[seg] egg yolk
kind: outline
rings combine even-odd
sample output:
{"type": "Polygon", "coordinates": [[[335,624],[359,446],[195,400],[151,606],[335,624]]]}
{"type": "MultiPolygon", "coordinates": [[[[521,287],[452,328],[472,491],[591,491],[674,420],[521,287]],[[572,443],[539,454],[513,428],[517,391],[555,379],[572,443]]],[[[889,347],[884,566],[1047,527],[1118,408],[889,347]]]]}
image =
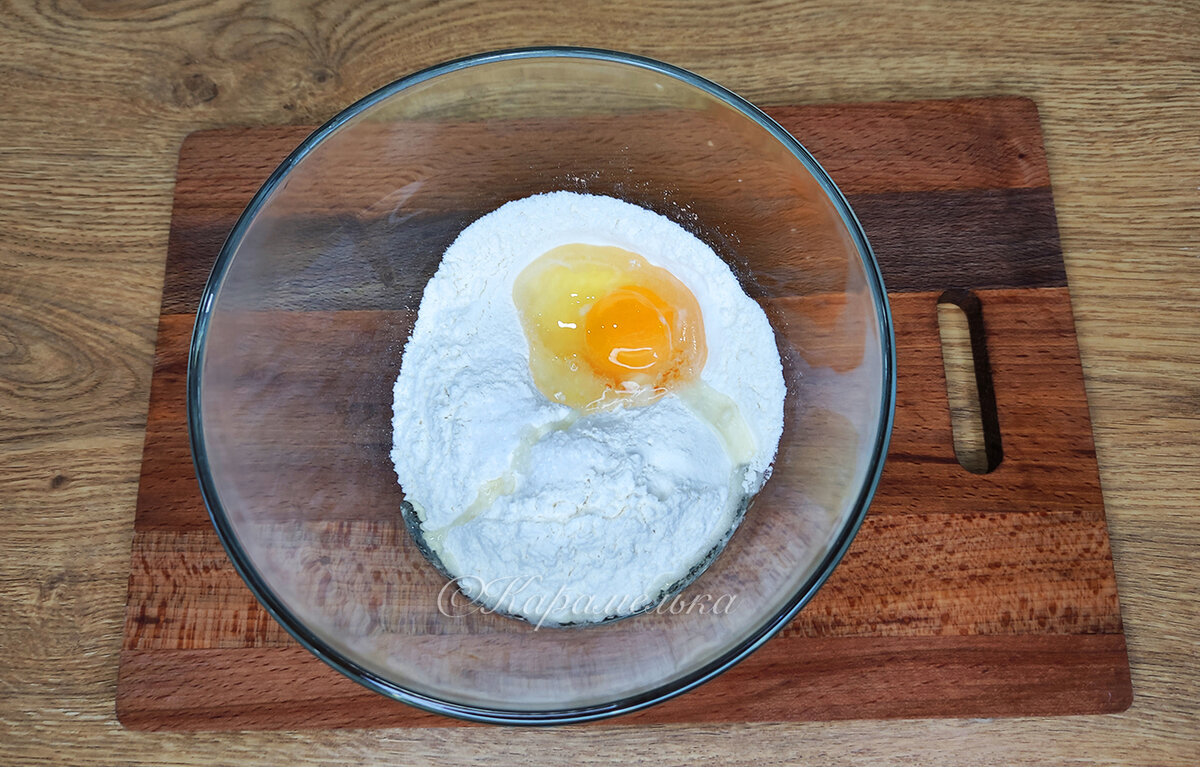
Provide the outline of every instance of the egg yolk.
{"type": "Polygon", "coordinates": [[[667,270],[649,264],[637,254],[615,247],[575,243],[552,249],[527,266],[515,279],[513,295],[530,348],[530,370],[537,388],[550,399],[586,411],[620,403],[635,406],[649,404],[674,387],[698,377],[707,356],[700,308],[692,292],[667,270]]]}

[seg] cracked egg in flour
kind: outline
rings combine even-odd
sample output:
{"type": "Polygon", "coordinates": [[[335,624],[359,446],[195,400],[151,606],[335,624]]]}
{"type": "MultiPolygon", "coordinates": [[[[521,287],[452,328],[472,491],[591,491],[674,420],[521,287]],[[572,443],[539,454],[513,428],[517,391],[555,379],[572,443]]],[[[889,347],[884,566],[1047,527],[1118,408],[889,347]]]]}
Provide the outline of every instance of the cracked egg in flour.
{"type": "Polygon", "coordinates": [[[426,551],[467,596],[494,610],[546,626],[597,623],[647,610],[696,576],[727,541],[748,501],[766,481],[782,430],[785,389],[774,334],[761,308],[747,296],[726,264],[704,242],[663,216],[614,198],[558,192],[513,201],[473,222],[451,245],[426,289],[394,389],[392,461],[412,512],[410,526],[426,551]]]}

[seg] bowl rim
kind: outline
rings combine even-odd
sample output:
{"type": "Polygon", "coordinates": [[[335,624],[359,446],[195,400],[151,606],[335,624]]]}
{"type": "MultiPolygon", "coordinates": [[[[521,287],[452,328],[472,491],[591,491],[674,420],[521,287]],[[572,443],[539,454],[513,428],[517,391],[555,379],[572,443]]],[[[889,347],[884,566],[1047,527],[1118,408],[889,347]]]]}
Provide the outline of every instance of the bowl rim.
{"type": "Polygon", "coordinates": [[[537,46],[490,51],[443,62],[398,79],[351,104],[309,135],[269,176],[246,207],[222,245],[200,299],[189,350],[187,374],[187,420],[192,458],[205,506],[219,538],[234,567],[263,607],[297,642],[334,669],[371,690],[429,712],[482,723],[530,725],[553,725],[593,721],[643,709],[687,692],[730,669],[770,639],[809,602],[845,554],[862,523],[879,483],[893,426],[896,392],[896,359],[894,331],[888,298],[876,258],[860,223],[841,191],[813,156],[795,138],[758,107],[729,90],[687,70],[643,56],[609,50],[569,46],[537,46]],[[278,185],[319,144],[360,113],[405,90],[439,76],[462,69],[512,60],[570,58],[622,64],[664,75],[701,89],[761,126],[794,155],[816,179],[842,219],[857,248],[876,307],[883,379],[878,425],[869,466],[852,511],[817,568],[776,614],[738,643],[699,669],[657,685],[653,689],[606,703],[573,708],[533,711],[510,710],[465,704],[408,689],[346,658],[297,619],[266,583],[243,548],[220,501],[209,467],[203,436],[199,375],[215,298],[249,226],[278,185]]]}

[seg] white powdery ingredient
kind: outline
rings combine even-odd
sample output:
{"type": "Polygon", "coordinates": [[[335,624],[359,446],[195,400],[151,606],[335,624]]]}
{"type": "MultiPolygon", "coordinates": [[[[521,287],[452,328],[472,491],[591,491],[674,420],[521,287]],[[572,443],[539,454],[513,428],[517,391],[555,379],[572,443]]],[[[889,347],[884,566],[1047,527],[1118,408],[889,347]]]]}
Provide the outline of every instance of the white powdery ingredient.
{"type": "Polygon", "coordinates": [[[744,497],[757,491],[765,479],[782,433],[785,386],[773,332],[761,308],[743,292],[726,264],[695,236],[659,214],[613,198],[556,191],[511,202],[470,224],[447,250],[435,276],[428,282],[394,389],[393,463],[406,497],[417,511],[425,538],[465,592],[498,609],[544,625],[595,621],[637,611],[689,572],[727,538],[744,497]],[[671,272],[693,292],[701,308],[708,353],[701,381],[734,401],[755,440],[755,452],[748,465],[734,466],[713,426],[671,393],[650,406],[582,415],[545,398],[535,387],[528,367],[528,345],[512,298],[513,282],[524,267],[550,249],[575,242],[622,247],[671,272]]]}

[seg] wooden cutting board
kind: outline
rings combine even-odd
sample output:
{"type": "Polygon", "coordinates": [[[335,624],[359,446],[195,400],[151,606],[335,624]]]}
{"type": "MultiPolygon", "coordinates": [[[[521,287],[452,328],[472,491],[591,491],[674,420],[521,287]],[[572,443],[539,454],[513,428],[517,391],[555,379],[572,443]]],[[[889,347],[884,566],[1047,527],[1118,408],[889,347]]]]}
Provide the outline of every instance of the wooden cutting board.
{"type": "MultiPolygon", "coordinates": [[[[1128,662],[1086,399],[1036,106],[1023,98],[779,107],[767,111],[802,140],[846,192],[876,250],[890,294],[897,336],[899,377],[894,436],[879,492],[852,548],[818,595],[784,631],[731,671],[690,693],[613,723],[787,721],[859,718],[1084,714],[1123,711],[1132,699],[1128,662]],[[989,475],[969,474],[955,459],[936,307],[944,292],[964,290],[978,300],[1004,458],[989,475]]],[[[296,644],[262,609],[235,573],[210,526],[194,477],[185,424],[186,355],[197,301],[221,242],[258,186],[310,130],[309,126],[212,130],[190,135],[181,149],[135,527],[117,702],[118,717],[130,729],[205,730],[462,725],[381,697],[339,675],[296,644]]]]}

